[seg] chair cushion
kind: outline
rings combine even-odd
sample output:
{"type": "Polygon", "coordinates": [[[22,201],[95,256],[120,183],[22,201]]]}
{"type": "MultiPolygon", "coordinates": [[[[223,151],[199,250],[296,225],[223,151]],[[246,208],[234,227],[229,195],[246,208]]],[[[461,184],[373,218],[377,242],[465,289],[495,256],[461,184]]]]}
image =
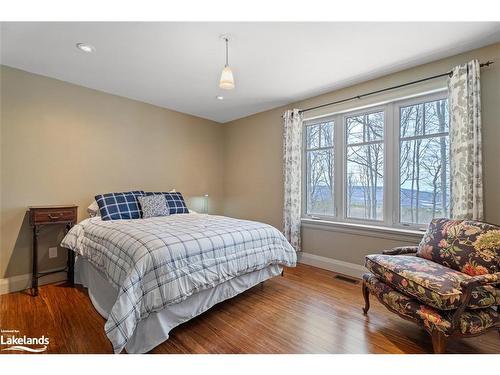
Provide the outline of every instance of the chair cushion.
{"type": "MultiPolygon", "coordinates": [[[[450,334],[453,311],[443,311],[437,310],[401,293],[385,283],[381,281],[374,275],[370,273],[363,274],[363,279],[370,292],[378,298],[386,307],[404,317],[408,318],[417,322],[429,331],[436,329],[446,334],[450,334]]],[[[458,328],[461,334],[466,335],[477,335],[495,326],[500,328],[500,322],[499,313],[490,307],[489,308],[470,310],[465,310],[460,319],[458,328]]]]}
{"type": "Polygon", "coordinates": [[[442,265],[462,272],[472,276],[490,273],[494,273],[500,271],[500,227],[494,225],[471,220],[452,220],[440,218],[432,220],[420,244],[416,256],[433,261],[442,265]]]}
{"type": "MultiPolygon", "coordinates": [[[[367,255],[366,260],[366,267],[381,280],[405,294],[415,298],[424,303],[441,310],[449,310],[456,309],[459,305],[462,294],[459,282],[472,278],[470,276],[425,259],[413,256],[395,255],[367,255]]],[[[479,286],[474,290],[468,307],[472,309],[500,305],[500,289],[490,285],[479,286]]]]}

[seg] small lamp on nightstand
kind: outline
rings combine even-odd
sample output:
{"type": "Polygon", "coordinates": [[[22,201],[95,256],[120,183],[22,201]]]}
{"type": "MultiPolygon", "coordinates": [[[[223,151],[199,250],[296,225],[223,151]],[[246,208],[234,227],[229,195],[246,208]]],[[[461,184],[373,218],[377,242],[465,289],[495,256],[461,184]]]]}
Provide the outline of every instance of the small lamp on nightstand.
{"type": "Polygon", "coordinates": [[[209,195],[207,194],[206,193],[203,197],[203,208],[202,213],[207,214],[208,214],[208,210],[209,208],[208,203],[209,195]]]}

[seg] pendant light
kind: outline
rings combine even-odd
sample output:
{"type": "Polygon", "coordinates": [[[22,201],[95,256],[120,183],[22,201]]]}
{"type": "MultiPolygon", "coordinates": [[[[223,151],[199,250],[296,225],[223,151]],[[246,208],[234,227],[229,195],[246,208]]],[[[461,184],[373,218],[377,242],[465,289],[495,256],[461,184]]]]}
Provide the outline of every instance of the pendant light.
{"type": "Polygon", "coordinates": [[[224,69],[222,71],[219,84],[219,88],[227,90],[234,89],[235,86],[233,74],[231,68],[229,67],[228,60],[228,44],[229,40],[228,37],[223,37],[221,38],[225,41],[226,53],[226,57],[224,69]]]}

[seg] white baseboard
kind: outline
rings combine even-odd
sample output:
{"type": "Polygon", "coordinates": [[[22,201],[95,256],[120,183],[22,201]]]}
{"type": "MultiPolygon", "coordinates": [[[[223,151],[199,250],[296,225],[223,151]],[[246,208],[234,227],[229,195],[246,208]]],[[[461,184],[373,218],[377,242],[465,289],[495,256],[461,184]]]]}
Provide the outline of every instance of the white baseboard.
{"type": "MultiPolygon", "coordinates": [[[[10,293],[21,291],[26,289],[31,288],[31,274],[24,274],[6,278],[0,279],[0,295],[10,293]]],[[[42,285],[53,283],[65,280],[67,279],[66,273],[62,271],[58,273],[47,275],[39,279],[39,286],[42,285]]],[[[49,272],[53,270],[47,270],[49,272]]]]}
{"type": "MultiPolygon", "coordinates": [[[[301,263],[313,266],[335,272],[357,278],[361,278],[362,274],[366,272],[365,267],[358,264],[351,263],[335,259],[304,252],[300,252],[298,255],[298,261],[301,263]]],[[[26,274],[0,279],[0,295],[24,290],[31,287],[31,274],[26,274]]],[[[43,285],[66,280],[66,273],[62,272],[61,273],[51,274],[39,279],[39,285],[43,285]]]]}
{"type": "Polygon", "coordinates": [[[299,263],[301,263],[313,266],[331,271],[353,277],[358,278],[362,277],[363,273],[368,272],[364,266],[335,259],[321,256],[309,253],[299,252],[298,255],[298,259],[299,263]]]}

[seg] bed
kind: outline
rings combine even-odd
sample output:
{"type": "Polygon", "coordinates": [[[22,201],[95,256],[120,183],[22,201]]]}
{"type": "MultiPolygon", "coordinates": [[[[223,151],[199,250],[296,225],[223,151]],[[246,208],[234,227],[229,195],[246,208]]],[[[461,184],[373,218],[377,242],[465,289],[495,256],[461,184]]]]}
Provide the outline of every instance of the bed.
{"type": "Polygon", "coordinates": [[[75,281],[88,288],[90,298],[97,311],[106,319],[105,330],[116,354],[125,349],[128,353],[145,353],[169,338],[169,331],[180,324],[202,313],[211,307],[281,273],[283,266],[292,267],[296,264],[296,253],[280,231],[269,225],[257,222],[213,215],[195,214],[178,214],[144,219],[120,220],[103,220],[99,217],[85,219],[71,229],[61,243],[63,247],[73,250],[76,254],[75,269],[75,281]]]}

